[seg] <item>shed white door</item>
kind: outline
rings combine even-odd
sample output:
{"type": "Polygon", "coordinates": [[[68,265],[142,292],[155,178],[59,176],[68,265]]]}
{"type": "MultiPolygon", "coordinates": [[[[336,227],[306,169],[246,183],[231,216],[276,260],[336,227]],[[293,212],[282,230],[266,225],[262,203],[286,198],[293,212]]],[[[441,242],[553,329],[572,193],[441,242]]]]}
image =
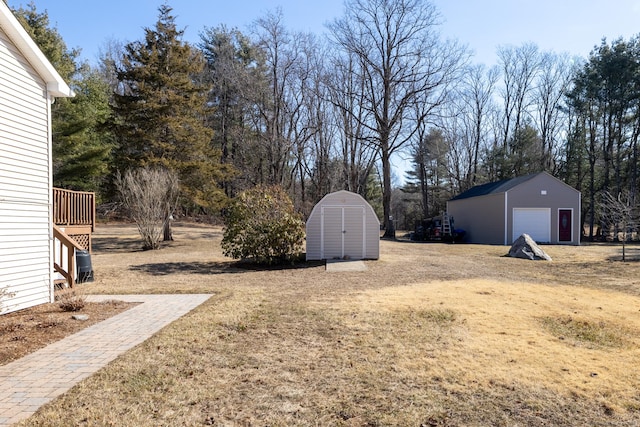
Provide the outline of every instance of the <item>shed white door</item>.
{"type": "Polygon", "coordinates": [[[350,206],[346,207],[338,206],[322,206],[321,249],[323,259],[333,259],[337,258],[362,259],[364,256],[364,245],[365,241],[364,220],[365,212],[364,207],[358,206],[350,206]]]}
{"type": "Polygon", "coordinates": [[[547,243],[551,241],[551,208],[513,208],[513,228],[512,241],[514,241],[524,233],[528,234],[535,242],[547,243]]]}

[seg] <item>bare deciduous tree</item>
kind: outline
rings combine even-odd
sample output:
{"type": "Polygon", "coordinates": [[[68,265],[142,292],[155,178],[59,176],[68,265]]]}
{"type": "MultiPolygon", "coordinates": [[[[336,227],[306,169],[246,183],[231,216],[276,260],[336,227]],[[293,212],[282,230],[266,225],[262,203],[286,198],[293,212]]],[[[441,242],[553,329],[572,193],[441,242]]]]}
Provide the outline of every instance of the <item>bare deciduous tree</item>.
{"type": "Polygon", "coordinates": [[[146,167],[128,171],[124,175],[116,174],[116,185],[121,201],[129,214],[136,224],[143,241],[143,249],[158,249],[164,234],[169,227],[169,221],[177,204],[179,192],[179,182],[176,174],[166,169],[146,167]]]}
{"type": "Polygon", "coordinates": [[[569,87],[573,70],[568,56],[551,53],[544,53],[541,57],[541,69],[536,90],[536,119],[542,147],[541,169],[554,173],[556,151],[563,128],[564,111],[561,107],[569,87]]]}
{"type": "Polygon", "coordinates": [[[334,107],[335,123],[341,132],[339,150],[342,169],[342,183],[344,189],[364,195],[366,188],[367,178],[373,169],[377,156],[376,148],[370,143],[371,131],[362,125],[370,120],[366,115],[371,114],[363,108],[365,104],[365,95],[364,90],[365,80],[363,74],[359,69],[359,59],[353,53],[339,54],[333,59],[332,70],[329,80],[329,100],[334,107]]]}
{"type": "Polygon", "coordinates": [[[467,130],[469,134],[469,162],[466,179],[468,186],[464,190],[478,183],[478,175],[479,157],[481,150],[481,146],[485,133],[486,124],[491,106],[491,100],[494,93],[494,88],[498,78],[499,72],[496,66],[487,70],[483,65],[477,65],[470,68],[469,72],[466,74],[461,95],[461,100],[465,103],[466,117],[469,126],[467,130]]]}
{"type": "Polygon", "coordinates": [[[639,223],[640,217],[637,206],[633,197],[629,192],[620,192],[616,197],[608,192],[603,192],[600,204],[600,213],[603,225],[609,233],[613,232],[614,238],[622,242],[622,261],[626,261],[626,241],[630,238],[633,231],[637,231],[639,223]]]}
{"type": "Polygon", "coordinates": [[[269,86],[258,105],[260,120],[257,127],[264,144],[268,170],[264,181],[273,185],[281,185],[286,188],[291,188],[292,183],[287,174],[291,162],[295,161],[294,157],[296,148],[303,145],[308,139],[309,130],[303,127],[308,124],[302,117],[304,104],[303,100],[307,96],[305,84],[310,72],[307,54],[310,50],[305,50],[312,41],[309,36],[301,33],[290,33],[283,25],[283,15],[280,9],[256,21],[255,30],[258,45],[262,50],[265,60],[265,73],[269,86]]]}
{"type": "Polygon", "coordinates": [[[459,70],[465,56],[465,50],[454,43],[442,41],[435,29],[439,22],[439,16],[432,3],[421,0],[350,0],[346,2],[345,16],[329,25],[336,44],[347,54],[356,57],[360,67],[354,67],[353,72],[361,73],[363,80],[363,108],[370,113],[363,116],[369,120],[361,124],[374,135],[371,142],[377,146],[382,166],[383,178],[383,203],[385,230],[385,237],[396,237],[391,215],[391,156],[402,148],[410,141],[417,130],[413,108],[416,102],[431,105],[426,114],[432,113],[444,100],[443,94],[459,70]]]}
{"type": "Polygon", "coordinates": [[[540,68],[540,55],[536,44],[525,44],[519,47],[509,46],[503,46],[498,49],[498,56],[502,70],[503,84],[501,94],[504,102],[503,131],[503,147],[509,155],[509,141],[520,129],[527,115],[531,102],[531,94],[535,78],[540,68]]]}

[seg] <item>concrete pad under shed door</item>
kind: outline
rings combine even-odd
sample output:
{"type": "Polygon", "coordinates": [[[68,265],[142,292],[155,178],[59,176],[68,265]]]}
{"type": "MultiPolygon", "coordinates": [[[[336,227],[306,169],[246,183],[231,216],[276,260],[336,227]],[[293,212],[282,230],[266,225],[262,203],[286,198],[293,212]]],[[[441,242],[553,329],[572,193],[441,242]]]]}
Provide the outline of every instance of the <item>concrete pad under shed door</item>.
{"type": "Polygon", "coordinates": [[[325,270],[328,272],[356,272],[367,271],[368,269],[364,261],[351,261],[331,260],[327,260],[325,270]]]}

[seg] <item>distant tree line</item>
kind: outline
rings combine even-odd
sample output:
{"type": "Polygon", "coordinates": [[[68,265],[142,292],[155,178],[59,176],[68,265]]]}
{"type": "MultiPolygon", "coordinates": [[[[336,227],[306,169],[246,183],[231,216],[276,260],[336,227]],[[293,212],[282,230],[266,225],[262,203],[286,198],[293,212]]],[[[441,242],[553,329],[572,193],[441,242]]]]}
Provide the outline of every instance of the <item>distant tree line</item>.
{"type": "Polygon", "coordinates": [[[32,37],[77,94],[75,98],[57,100],[53,107],[54,184],[61,187],[96,191],[104,203],[115,198],[114,183],[117,173],[142,166],[161,166],[178,174],[183,193],[182,210],[191,213],[217,214],[236,194],[259,185],[280,186],[291,196],[297,211],[307,215],[315,203],[327,193],[343,188],[363,195],[377,210],[389,237],[394,237],[395,227],[412,228],[414,220],[438,214],[451,196],[478,184],[545,170],[583,192],[583,214],[591,236],[601,221],[597,207],[603,194],[627,192],[633,200],[638,192],[638,137],[640,133],[640,44],[638,39],[600,42],[586,59],[540,50],[533,44],[498,46],[498,63],[492,67],[474,64],[464,45],[441,39],[437,31],[440,15],[431,3],[418,0],[347,0],[343,17],[328,25],[328,38],[287,30],[280,10],[259,17],[249,33],[221,26],[202,29],[197,45],[186,43],[168,4],[160,6],[156,25],[145,29],[141,40],[106,45],[97,67],[79,61],[79,52],[68,48],[44,12],[38,12],[34,4],[14,11],[32,37]],[[392,171],[393,159],[409,158],[409,171],[392,171]],[[404,172],[404,184],[397,183],[404,172]]]}
{"type": "Polygon", "coordinates": [[[620,39],[610,43],[604,40],[593,49],[588,59],[573,58],[566,55],[539,51],[535,45],[503,46],[498,49],[498,65],[490,69],[482,65],[470,66],[456,88],[456,94],[433,126],[421,133],[410,147],[414,167],[408,173],[408,183],[399,197],[413,206],[414,217],[434,215],[443,209],[447,199],[474,185],[542,171],[547,171],[582,192],[582,216],[587,227],[586,235],[592,238],[607,222],[603,209],[597,209],[606,195],[628,194],[631,205],[637,204],[639,176],[638,141],[640,130],[640,39],[634,38],[628,41],[620,39]]]}

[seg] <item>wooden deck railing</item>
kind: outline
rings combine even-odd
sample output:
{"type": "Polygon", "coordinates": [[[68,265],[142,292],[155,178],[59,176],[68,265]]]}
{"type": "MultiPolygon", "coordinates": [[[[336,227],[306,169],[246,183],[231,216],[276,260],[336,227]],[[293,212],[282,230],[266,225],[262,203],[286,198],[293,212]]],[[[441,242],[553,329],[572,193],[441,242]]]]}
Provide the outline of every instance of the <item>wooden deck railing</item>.
{"type": "Polygon", "coordinates": [[[73,287],[75,283],[75,274],[76,270],[75,263],[75,251],[84,249],[68,236],[56,225],[53,226],[54,244],[54,267],[55,271],[61,274],[66,280],[69,287],[73,287]]]}
{"type": "Polygon", "coordinates": [[[59,189],[60,188],[53,188],[53,223],[59,226],[90,226],[92,232],[95,231],[95,193],[91,192],[83,192],[59,189]]]}

